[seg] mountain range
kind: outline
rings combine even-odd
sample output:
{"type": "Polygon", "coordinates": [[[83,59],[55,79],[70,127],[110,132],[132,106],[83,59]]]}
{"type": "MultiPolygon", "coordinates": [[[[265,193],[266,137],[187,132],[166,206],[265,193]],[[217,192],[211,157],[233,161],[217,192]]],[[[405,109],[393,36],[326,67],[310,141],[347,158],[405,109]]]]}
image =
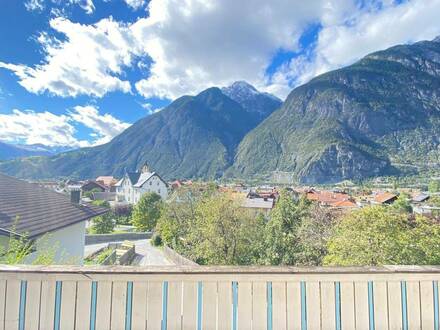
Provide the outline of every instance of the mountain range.
{"type": "Polygon", "coordinates": [[[12,144],[0,141],[0,161],[4,160],[8,160],[22,157],[39,156],[50,156],[73,149],[71,147],[59,146],[48,146],[41,144],[33,144],[29,145],[21,144],[12,144]]]}
{"type": "Polygon", "coordinates": [[[237,177],[270,176],[274,178],[295,179],[303,183],[317,183],[336,182],[346,179],[360,180],[369,177],[382,175],[403,174],[409,168],[413,170],[430,164],[438,168],[440,161],[440,37],[430,41],[424,41],[409,45],[400,45],[368,55],[353,65],[318,76],[306,84],[294,89],[280,108],[243,139],[238,148],[235,160],[230,172],[237,177]]]}
{"type": "Polygon", "coordinates": [[[252,86],[244,82],[237,82],[223,90],[215,87],[206,90],[195,96],[182,96],[162,110],[139,120],[107,144],[68,152],[51,157],[37,157],[14,160],[0,164],[0,171],[22,177],[40,178],[59,177],[92,178],[102,174],[120,176],[127,170],[134,170],[146,161],[165,178],[218,178],[233,164],[236,148],[246,134],[280,106],[282,101],[271,95],[259,92],[252,86]]]}
{"type": "Polygon", "coordinates": [[[292,91],[284,102],[269,94],[260,92],[245,82],[238,82],[226,88],[210,88],[195,96],[182,96],[160,112],[141,119],[107,144],[91,148],[85,148],[49,157],[34,157],[8,161],[0,164],[0,171],[20,177],[42,178],[67,176],[83,178],[110,174],[120,176],[126,170],[132,170],[146,161],[165,178],[262,178],[266,180],[288,182],[294,181],[308,184],[335,182],[347,179],[358,180],[376,176],[403,174],[423,166],[440,166],[440,37],[433,40],[397,46],[370,54],[352,65],[320,75],[292,91]]]}

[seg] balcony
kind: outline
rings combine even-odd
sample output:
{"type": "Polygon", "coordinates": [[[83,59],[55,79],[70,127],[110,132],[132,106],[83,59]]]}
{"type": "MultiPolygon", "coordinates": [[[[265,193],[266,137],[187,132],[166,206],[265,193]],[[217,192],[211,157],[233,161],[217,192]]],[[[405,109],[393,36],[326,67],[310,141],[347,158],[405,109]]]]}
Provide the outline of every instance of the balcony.
{"type": "Polygon", "coordinates": [[[440,278],[440,267],[420,266],[353,267],[345,268],[249,267],[125,267],[35,266],[2,266],[0,273],[0,329],[53,329],[57,330],[78,329],[108,330],[113,329],[257,329],[439,329],[439,303],[438,282],[440,278]]]}

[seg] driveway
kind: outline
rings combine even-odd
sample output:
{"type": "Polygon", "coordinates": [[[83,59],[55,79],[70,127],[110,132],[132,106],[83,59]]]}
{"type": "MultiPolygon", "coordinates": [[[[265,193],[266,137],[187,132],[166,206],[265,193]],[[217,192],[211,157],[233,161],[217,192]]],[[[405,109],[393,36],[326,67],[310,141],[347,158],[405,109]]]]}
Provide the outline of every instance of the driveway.
{"type": "Polygon", "coordinates": [[[151,245],[151,239],[135,241],[136,247],[135,245],[135,250],[137,255],[133,261],[133,265],[145,266],[158,265],[162,266],[163,265],[175,265],[172,261],[168,259],[160,248],[155,247],[151,245]]]}
{"type": "MultiPolygon", "coordinates": [[[[136,256],[133,261],[132,265],[147,266],[154,266],[174,265],[174,263],[168,259],[160,248],[155,247],[151,245],[150,239],[143,240],[139,240],[133,241],[135,245],[136,256]]],[[[109,243],[99,243],[101,244],[85,245],[85,257],[98,250],[103,247],[104,247],[109,243]]],[[[122,243],[120,242],[111,242],[114,243],[122,243]]]]}

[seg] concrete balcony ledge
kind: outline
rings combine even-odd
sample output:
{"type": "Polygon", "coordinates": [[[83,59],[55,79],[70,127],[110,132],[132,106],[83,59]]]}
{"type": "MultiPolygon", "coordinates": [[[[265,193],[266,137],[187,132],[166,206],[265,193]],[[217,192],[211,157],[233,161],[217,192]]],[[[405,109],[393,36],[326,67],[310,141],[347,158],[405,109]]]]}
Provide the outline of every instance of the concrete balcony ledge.
{"type": "Polygon", "coordinates": [[[47,266],[31,265],[0,265],[0,273],[55,273],[78,274],[86,273],[91,274],[189,274],[249,274],[320,274],[368,274],[419,273],[440,273],[440,266],[430,265],[395,265],[373,266],[324,267],[305,267],[283,266],[190,266],[186,265],[160,266],[89,266],[67,265],[51,265],[47,266]]]}

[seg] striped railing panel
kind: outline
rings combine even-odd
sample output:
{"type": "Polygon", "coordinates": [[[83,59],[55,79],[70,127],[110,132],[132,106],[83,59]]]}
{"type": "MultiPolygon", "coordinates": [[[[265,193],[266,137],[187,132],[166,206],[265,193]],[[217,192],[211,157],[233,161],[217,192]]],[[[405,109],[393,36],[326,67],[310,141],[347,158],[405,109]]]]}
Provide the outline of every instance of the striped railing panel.
{"type": "Polygon", "coordinates": [[[440,268],[424,267],[338,268],[301,269],[295,268],[253,268],[207,267],[151,268],[113,267],[107,268],[67,267],[63,269],[55,267],[23,267],[0,266],[0,329],[73,330],[85,329],[98,330],[114,329],[118,330],[151,329],[165,330],[184,329],[262,329],[273,330],[296,329],[303,330],[326,329],[439,329],[439,303],[438,282],[440,278],[440,268]]]}

